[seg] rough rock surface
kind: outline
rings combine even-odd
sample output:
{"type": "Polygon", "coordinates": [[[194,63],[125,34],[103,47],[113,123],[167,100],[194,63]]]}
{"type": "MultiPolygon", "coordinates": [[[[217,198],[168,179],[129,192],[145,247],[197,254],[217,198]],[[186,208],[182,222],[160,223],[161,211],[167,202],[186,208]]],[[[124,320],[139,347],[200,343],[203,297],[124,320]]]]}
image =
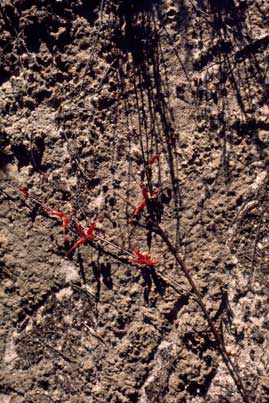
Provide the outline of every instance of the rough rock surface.
{"type": "Polygon", "coordinates": [[[1,0],[0,5],[0,114],[0,258],[1,340],[0,403],[128,403],[193,403],[242,402],[241,397],[219,353],[213,336],[183,274],[179,271],[174,258],[162,240],[146,228],[147,210],[129,226],[128,220],[142,197],[137,182],[144,171],[145,163],[156,152],[161,156],[153,166],[151,182],[157,190],[162,225],[195,279],[211,316],[239,372],[251,402],[264,403],[269,402],[269,300],[269,198],[268,187],[269,107],[269,3],[262,0],[178,0],[140,0],[66,1],[1,0]],[[156,270],[130,263],[127,254],[100,240],[81,246],[72,256],[66,253],[77,237],[71,223],[64,243],[60,220],[43,209],[15,189],[26,188],[33,197],[87,225],[96,220],[99,235],[129,251],[134,244],[140,250],[150,249],[152,257],[160,262],[156,270]]]}

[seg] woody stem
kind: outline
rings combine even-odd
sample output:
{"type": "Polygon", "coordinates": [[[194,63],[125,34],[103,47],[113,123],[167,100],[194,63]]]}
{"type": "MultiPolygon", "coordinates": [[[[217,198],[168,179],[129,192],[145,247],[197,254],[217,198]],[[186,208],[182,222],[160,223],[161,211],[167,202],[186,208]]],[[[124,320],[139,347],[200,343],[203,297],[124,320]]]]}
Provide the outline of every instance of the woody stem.
{"type": "Polygon", "coordinates": [[[216,328],[202,299],[202,296],[193,278],[181,257],[178,255],[177,250],[171,242],[167,234],[163,230],[160,225],[157,225],[156,231],[160,236],[166,244],[174,256],[180,268],[183,272],[191,286],[192,290],[196,297],[196,300],[204,314],[210,328],[210,329],[214,336],[218,346],[220,352],[233,379],[244,402],[245,403],[249,403],[249,399],[246,391],[238,371],[230,357],[226,349],[224,342],[216,328]]]}

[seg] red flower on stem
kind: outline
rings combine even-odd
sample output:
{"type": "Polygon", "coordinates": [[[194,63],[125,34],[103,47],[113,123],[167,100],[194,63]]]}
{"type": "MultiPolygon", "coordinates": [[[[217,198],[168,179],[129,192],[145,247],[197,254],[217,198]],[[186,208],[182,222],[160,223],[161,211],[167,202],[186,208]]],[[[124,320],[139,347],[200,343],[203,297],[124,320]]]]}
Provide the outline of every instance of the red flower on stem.
{"type": "Polygon", "coordinates": [[[146,187],[143,183],[142,181],[138,183],[141,189],[144,199],[135,209],[132,215],[128,221],[128,224],[131,224],[136,216],[143,210],[147,203],[147,200],[150,199],[155,198],[157,194],[157,191],[153,191],[152,193],[149,193],[146,187]]]}
{"type": "Polygon", "coordinates": [[[75,222],[76,227],[79,234],[82,235],[82,239],[81,237],[71,248],[68,252],[68,254],[69,254],[79,246],[79,245],[87,243],[87,242],[92,240],[97,237],[95,236],[97,235],[93,235],[93,231],[94,231],[96,227],[96,223],[93,224],[88,228],[86,234],[85,232],[78,222],[75,222]]]}
{"type": "Polygon", "coordinates": [[[140,252],[137,248],[133,246],[132,249],[134,253],[135,253],[137,257],[136,259],[130,258],[129,259],[130,262],[136,263],[149,266],[154,266],[159,264],[159,262],[157,261],[153,261],[151,257],[150,253],[144,253],[140,252]]]}
{"type": "Polygon", "coordinates": [[[159,158],[160,154],[154,154],[150,159],[148,162],[148,165],[153,165],[155,161],[157,161],[159,158]]]}
{"type": "Polygon", "coordinates": [[[141,189],[142,193],[143,196],[145,200],[149,198],[149,196],[148,191],[146,187],[143,183],[142,181],[138,183],[141,189]]]}
{"type": "Polygon", "coordinates": [[[135,209],[132,215],[128,221],[128,224],[131,224],[136,216],[143,210],[146,205],[146,200],[143,200],[135,209]]]}
{"type": "Polygon", "coordinates": [[[27,199],[29,196],[29,192],[23,188],[21,188],[17,189],[22,193],[23,193],[23,194],[27,199]]]}
{"type": "Polygon", "coordinates": [[[67,217],[64,216],[62,219],[62,226],[64,235],[64,239],[65,241],[69,239],[67,237],[66,234],[67,228],[70,221],[67,217]]]}
{"type": "Polygon", "coordinates": [[[48,207],[43,203],[42,202],[41,207],[50,214],[55,216],[61,219],[62,221],[62,225],[64,236],[64,240],[68,240],[67,239],[66,233],[68,225],[70,221],[62,212],[54,210],[48,207]]]}
{"type": "Polygon", "coordinates": [[[85,231],[84,231],[79,222],[75,220],[75,224],[77,232],[81,235],[85,237],[86,237],[85,231]]]}

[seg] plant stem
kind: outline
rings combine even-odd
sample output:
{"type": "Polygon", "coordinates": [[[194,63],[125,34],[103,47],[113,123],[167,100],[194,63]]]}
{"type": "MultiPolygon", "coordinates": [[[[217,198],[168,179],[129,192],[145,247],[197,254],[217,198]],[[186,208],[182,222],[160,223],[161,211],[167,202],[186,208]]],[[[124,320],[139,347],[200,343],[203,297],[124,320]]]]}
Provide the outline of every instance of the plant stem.
{"type": "Polygon", "coordinates": [[[178,255],[177,250],[171,242],[167,234],[163,230],[159,224],[158,224],[154,231],[159,234],[162,239],[166,244],[171,252],[174,256],[180,268],[183,272],[191,286],[192,290],[196,297],[196,300],[200,307],[207,321],[211,331],[213,334],[217,343],[218,348],[231,375],[233,379],[244,402],[245,403],[250,403],[249,399],[239,373],[235,365],[231,359],[226,349],[224,342],[216,328],[202,299],[202,296],[193,278],[181,257],[178,255]]]}

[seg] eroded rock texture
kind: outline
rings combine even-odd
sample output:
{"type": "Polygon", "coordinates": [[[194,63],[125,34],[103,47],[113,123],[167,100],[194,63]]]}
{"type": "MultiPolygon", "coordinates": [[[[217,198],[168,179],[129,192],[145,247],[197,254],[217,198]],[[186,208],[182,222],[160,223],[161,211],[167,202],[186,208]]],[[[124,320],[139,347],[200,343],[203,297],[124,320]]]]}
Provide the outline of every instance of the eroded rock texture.
{"type": "Polygon", "coordinates": [[[7,403],[136,403],[237,403],[243,400],[217,348],[214,338],[185,278],[165,244],[147,225],[149,212],[146,208],[128,225],[133,209],[143,198],[137,182],[150,183],[158,218],[195,279],[211,316],[239,372],[251,402],[264,403],[269,402],[268,345],[268,306],[269,198],[268,194],[269,96],[269,4],[261,0],[216,0],[66,1],[2,0],[0,8],[0,111],[0,156],[1,172],[0,197],[1,355],[0,402],[7,403]],[[97,221],[97,234],[118,245],[124,252],[99,239],[78,247],[73,255],[66,253],[78,238],[74,217],[85,226],[97,221]],[[33,199],[25,197],[17,188],[27,189],[33,197],[73,219],[68,228],[68,240],[63,240],[61,220],[40,207],[33,199]],[[143,251],[150,249],[152,258],[160,262],[156,269],[133,264],[128,260],[132,245],[143,251]],[[146,161],[155,153],[161,154],[149,171],[146,161]]]}

